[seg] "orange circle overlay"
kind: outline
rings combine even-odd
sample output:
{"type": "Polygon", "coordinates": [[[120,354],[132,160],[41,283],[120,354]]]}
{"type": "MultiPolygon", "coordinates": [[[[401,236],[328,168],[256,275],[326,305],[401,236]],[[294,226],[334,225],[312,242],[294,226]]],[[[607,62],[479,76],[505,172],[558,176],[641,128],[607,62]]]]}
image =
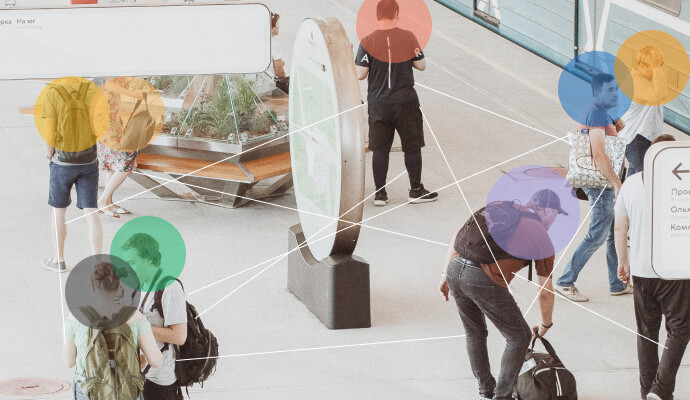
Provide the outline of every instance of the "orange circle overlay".
{"type": "Polygon", "coordinates": [[[163,128],[165,120],[165,107],[162,97],[157,89],[147,81],[138,77],[117,77],[108,79],[103,86],[103,91],[107,97],[110,110],[109,126],[101,141],[106,146],[116,151],[131,152],[141,150],[154,141],[163,128]]]}
{"type": "Polygon", "coordinates": [[[620,47],[617,54],[618,61],[614,69],[617,80],[623,93],[638,104],[653,106],[663,105],[675,99],[684,89],[687,83],[690,72],[690,60],[684,46],[671,34],[656,30],[647,30],[635,34],[628,38],[620,47]],[[625,76],[628,72],[632,77],[632,82],[620,82],[619,77],[625,76]]]}
{"type": "Polygon", "coordinates": [[[58,150],[68,152],[77,152],[85,150],[95,145],[103,136],[108,128],[109,120],[109,109],[106,97],[99,87],[88,79],[80,77],[64,77],[53,80],[41,91],[35,103],[33,115],[35,125],[41,137],[50,145],[58,150]],[[76,129],[69,128],[74,124],[80,127],[76,129]],[[82,87],[85,89],[80,95],[79,91],[82,87]],[[74,119],[68,116],[74,114],[74,119]]]}
{"type": "MultiPolygon", "coordinates": [[[[397,0],[399,8],[398,21],[397,27],[404,30],[410,31],[416,38],[420,46],[419,52],[424,50],[431,36],[432,30],[432,19],[428,6],[421,0],[397,0]]],[[[363,39],[378,29],[378,22],[376,10],[380,0],[365,0],[359,9],[356,22],[356,31],[361,44],[363,39]]],[[[364,49],[372,56],[380,61],[389,62],[389,55],[386,46],[377,46],[377,48],[367,48],[365,45],[364,49]]],[[[404,59],[405,55],[393,53],[391,62],[396,63],[409,61],[411,58],[404,59]]]]}

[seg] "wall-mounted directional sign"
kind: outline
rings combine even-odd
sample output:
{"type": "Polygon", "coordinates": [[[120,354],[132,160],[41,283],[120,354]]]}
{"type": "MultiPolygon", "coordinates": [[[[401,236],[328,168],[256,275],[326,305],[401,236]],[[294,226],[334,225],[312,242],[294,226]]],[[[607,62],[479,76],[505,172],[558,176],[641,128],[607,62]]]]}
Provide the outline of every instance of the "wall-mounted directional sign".
{"type": "Polygon", "coordinates": [[[26,79],[45,78],[52,79],[68,76],[94,77],[101,76],[122,76],[251,73],[265,71],[270,64],[271,34],[271,19],[269,9],[261,4],[229,4],[198,4],[102,6],[76,6],[41,8],[0,8],[0,47],[2,54],[0,65],[0,79],[26,79]]]}
{"type": "Polygon", "coordinates": [[[652,267],[656,274],[665,279],[690,279],[690,202],[690,144],[686,140],[677,142],[663,142],[656,144],[649,149],[645,157],[645,172],[644,176],[646,229],[651,247],[650,258],[652,267]]]}
{"type": "Polygon", "coordinates": [[[334,253],[353,253],[359,233],[359,226],[347,222],[360,223],[362,214],[362,202],[364,190],[364,152],[362,111],[355,108],[362,103],[353,62],[350,44],[342,26],[337,20],[330,18],[325,20],[308,19],[303,22],[296,36],[292,59],[290,94],[290,120],[292,169],[297,206],[303,231],[313,257],[319,261],[334,253]]]}

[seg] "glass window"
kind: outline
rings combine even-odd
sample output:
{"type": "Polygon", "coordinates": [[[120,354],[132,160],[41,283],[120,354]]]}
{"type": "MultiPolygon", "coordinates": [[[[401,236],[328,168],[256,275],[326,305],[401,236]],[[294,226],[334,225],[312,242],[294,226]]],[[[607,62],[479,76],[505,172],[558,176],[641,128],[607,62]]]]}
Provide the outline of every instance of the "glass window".
{"type": "Polygon", "coordinates": [[[682,0],[640,0],[644,3],[647,3],[671,14],[677,16],[680,14],[682,0]]]}

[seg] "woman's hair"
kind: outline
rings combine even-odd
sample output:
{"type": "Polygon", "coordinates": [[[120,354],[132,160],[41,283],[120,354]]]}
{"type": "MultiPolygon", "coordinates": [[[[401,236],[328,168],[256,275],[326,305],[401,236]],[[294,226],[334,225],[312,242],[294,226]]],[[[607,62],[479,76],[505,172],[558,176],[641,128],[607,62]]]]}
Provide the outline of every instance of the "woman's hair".
{"type": "Polygon", "coordinates": [[[276,13],[271,13],[271,27],[272,29],[275,28],[280,18],[280,14],[276,13]]]}
{"type": "Polygon", "coordinates": [[[120,278],[116,275],[111,263],[102,262],[94,265],[91,275],[91,280],[95,288],[102,291],[110,292],[114,292],[120,288],[120,278]]]}
{"type": "Polygon", "coordinates": [[[129,238],[122,247],[122,250],[136,249],[140,257],[148,259],[154,266],[160,266],[161,260],[161,255],[158,242],[150,235],[143,233],[136,233],[129,238]]]}
{"type": "Polygon", "coordinates": [[[636,63],[638,67],[641,66],[657,67],[664,61],[664,57],[663,52],[659,49],[650,45],[648,45],[641,48],[636,54],[636,63]]]}

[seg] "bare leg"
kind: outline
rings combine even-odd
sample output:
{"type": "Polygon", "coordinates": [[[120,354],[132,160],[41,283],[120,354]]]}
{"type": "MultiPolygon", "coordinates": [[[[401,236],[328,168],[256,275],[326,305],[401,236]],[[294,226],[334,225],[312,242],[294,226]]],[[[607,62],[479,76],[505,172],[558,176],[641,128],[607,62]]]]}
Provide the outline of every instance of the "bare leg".
{"type": "Polygon", "coordinates": [[[60,262],[64,261],[64,244],[67,232],[65,221],[66,208],[52,208],[51,219],[52,235],[56,244],[56,253],[52,260],[55,262],[60,262]]]}
{"type": "Polygon", "coordinates": [[[103,234],[101,223],[99,215],[94,208],[85,208],[83,211],[87,221],[89,237],[89,241],[92,253],[92,255],[97,255],[102,254],[102,250],[103,234]]]}
{"type": "Polygon", "coordinates": [[[100,196],[98,200],[98,208],[102,210],[108,206],[112,204],[108,202],[109,197],[112,198],[112,193],[109,195],[107,195],[108,191],[108,186],[115,171],[109,170],[105,170],[105,182],[104,189],[100,196]]]}
{"type": "Polygon", "coordinates": [[[118,171],[113,173],[108,180],[104,190],[100,198],[105,201],[105,205],[112,205],[113,203],[112,198],[114,193],[120,185],[124,182],[131,172],[132,171],[121,172],[123,171],[118,171]]]}

